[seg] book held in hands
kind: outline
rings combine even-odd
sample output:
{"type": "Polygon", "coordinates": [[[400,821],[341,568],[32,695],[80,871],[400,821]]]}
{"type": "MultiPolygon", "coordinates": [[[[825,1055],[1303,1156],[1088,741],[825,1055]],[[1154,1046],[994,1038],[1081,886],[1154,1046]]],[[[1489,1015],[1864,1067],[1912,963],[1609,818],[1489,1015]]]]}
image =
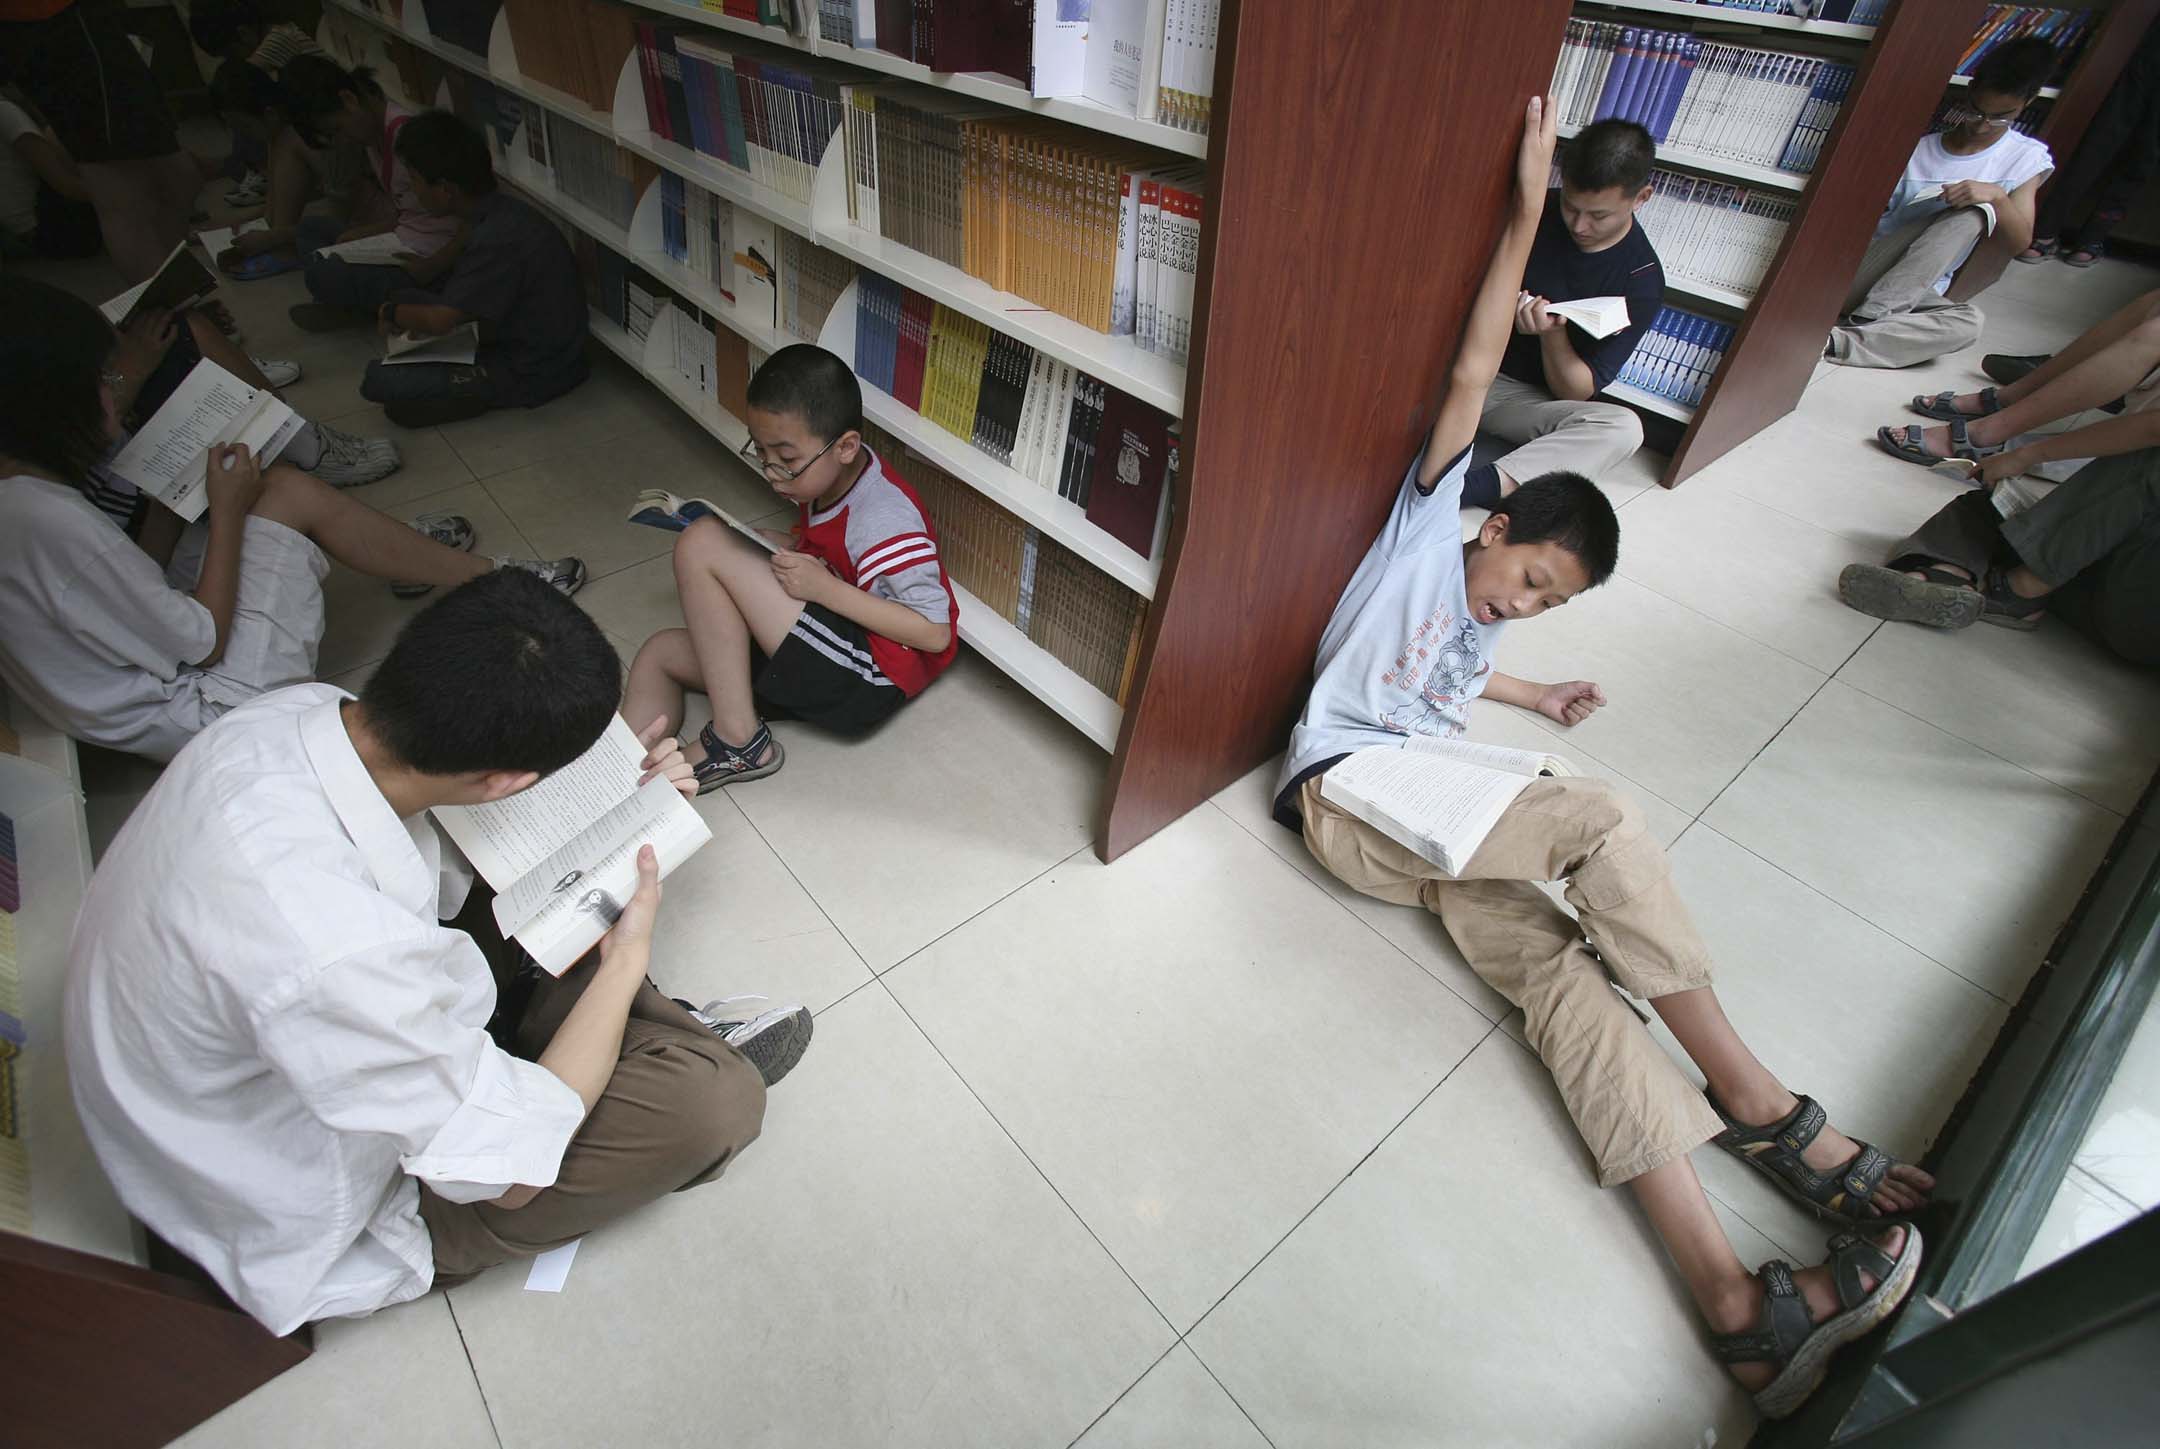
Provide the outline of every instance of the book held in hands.
{"type": "Polygon", "coordinates": [[[1628,326],[1630,321],[1625,298],[1618,296],[1604,296],[1547,303],[1548,313],[1574,323],[1595,338],[1601,339],[1614,335],[1628,326]]]}
{"type": "Polygon", "coordinates": [[[1413,735],[1400,747],[1376,746],[1355,752],[1322,775],[1321,796],[1434,864],[1451,877],[1458,875],[1520,792],[1539,776],[1575,775],[1572,765],[1558,756],[1455,739],[1413,735]]]}
{"type": "Polygon", "coordinates": [[[101,304],[100,311],[116,328],[124,329],[142,313],[157,309],[178,310],[205,300],[214,295],[219,279],[189,250],[185,241],[177,244],[152,277],[101,304]]]}
{"type": "Polygon", "coordinates": [[[268,465],[306,422],[268,389],[255,389],[207,359],[198,362],[172,394],[105,466],[105,470],[159,501],[186,522],[199,518],[208,506],[207,475],[212,448],[223,445],[247,446],[259,465],[268,465]]]}
{"type": "Polygon", "coordinates": [[[541,967],[557,977],[583,957],[613,925],[638,888],[636,856],[643,845],[654,846],[663,878],[711,838],[709,829],[671,781],[659,776],[639,786],[645,750],[619,715],[586,754],[522,792],[483,805],[434,807],[435,819],[495,892],[495,921],[506,939],[515,939],[541,967]]]}

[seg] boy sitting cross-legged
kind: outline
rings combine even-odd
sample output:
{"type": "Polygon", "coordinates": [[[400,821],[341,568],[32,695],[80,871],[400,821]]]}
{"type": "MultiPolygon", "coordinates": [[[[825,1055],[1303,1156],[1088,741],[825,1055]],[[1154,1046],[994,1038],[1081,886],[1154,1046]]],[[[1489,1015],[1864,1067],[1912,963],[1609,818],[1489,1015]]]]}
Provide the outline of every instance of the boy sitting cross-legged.
{"type": "Polygon", "coordinates": [[[1550,106],[1532,100],[1518,159],[1517,200],[1472,308],[1435,427],[1404,479],[1392,514],[1341,598],[1321,640],[1313,691],[1290,740],[1275,809],[1330,871],[1363,894],[1436,912],[1473,969],[1525,1012],[1527,1031],[1597,1162],[1602,1185],[1629,1182],[1714,1333],[1712,1348],[1768,1416],[1789,1413],[1820,1383],[1830,1353],[1887,1317],[1912,1287],[1922,1244],[1906,1226],[1832,1238],[1828,1262],[1802,1271],[1774,1261],[1751,1275],[1732,1252],[1687,1157],[1712,1139],[1814,1209],[1859,1224],[1920,1207],[1933,1179],[1831,1129],[1820,1107],[1787,1091],[1742,1042],[1711,991],[1708,955],[1669,879],[1666,858],[1632,803],[1595,778],[1539,778],[1525,788],[1454,877],[1322,797],[1322,775],[1355,751],[1400,747],[1408,734],[1460,735],[1469,703],[1482,693],[1574,725],[1604,702],[1588,681],[1544,686],[1493,672],[1488,657],[1504,622],[1531,618],[1608,578],[1616,561],[1618,524],[1602,493],[1574,474],[1526,479],[1463,544],[1457,503],[1481,407],[1507,343],[1555,138],[1550,106]],[[1709,1081],[1707,1097],[1668,1058],[1610,982],[1648,1000],[1709,1081]],[[1565,881],[1573,919],[1537,888],[1540,881],[1565,881]]]}
{"type": "Polygon", "coordinates": [[[696,768],[700,791],[772,774],[786,757],[759,714],[761,704],[849,735],[879,725],[945,669],[957,651],[957,605],[938,552],[935,533],[914,491],[863,442],[860,385],[842,359],[812,344],[796,344],[774,353],[751,379],[747,396],[749,440],[743,451],[777,494],[798,506],[799,518],[791,533],[759,530],[778,550],[768,558],[716,520],[700,519],[683,532],[673,554],[685,625],[650,637],[632,664],[625,706],[638,719],[662,717],[679,729],[686,688],[709,694],[714,719],[685,751],[696,768]]]}

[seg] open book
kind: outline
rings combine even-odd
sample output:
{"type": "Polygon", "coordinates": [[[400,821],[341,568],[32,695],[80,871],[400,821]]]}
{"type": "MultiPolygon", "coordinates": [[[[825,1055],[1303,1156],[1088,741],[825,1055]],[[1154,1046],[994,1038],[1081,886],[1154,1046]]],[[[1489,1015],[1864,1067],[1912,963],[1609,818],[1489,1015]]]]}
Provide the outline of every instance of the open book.
{"type": "MultiPolygon", "coordinates": [[[[1940,206],[1931,210],[1950,210],[1948,201],[1943,200],[1945,187],[1939,184],[1914,193],[1906,204],[1911,206],[1926,202],[1941,202],[1940,206]]],[[[1992,235],[1999,219],[1992,203],[1981,202],[1974,205],[1983,214],[1985,234],[1992,235]]]]}
{"type": "Polygon", "coordinates": [[[444,334],[424,337],[401,333],[388,340],[382,361],[387,365],[433,362],[470,365],[476,360],[478,341],[478,322],[468,322],[444,334]]]}
{"type": "Polygon", "coordinates": [[[1377,746],[1356,752],[1323,774],[1321,796],[1405,846],[1452,876],[1457,875],[1522,789],[1539,776],[1575,774],[1570,764],[1558,756],[1467,741],[1413,735],[1400,748],[1377,746]]]}
{"type": "Polygon", "coordinates": [[[207,471],[211,447],[223,444],[244,444],[260,464],[272,460],[307,422],[268,389],[255,389],[207,359],[198,362],[167,400],[105,466],[105,470],[160,501],[186,522],[200,517],[207,507],[207,471]]]}
{"type": "Polygon", "coordinates": [[[117,328],[123,328],[140,312],[155,309],[179,309],[209,298],[215,293],[219,280],[188,248],[184,241],[177,244],[152,277],[101,304],[100,311],[117,328]]]}
{"type": "Polygon", "coordinates": [[[1628,326],[1630,320],[1625,297],[1604,296],[1547,303],[1547,312],[1576,324],[1593,337],[1601,339],[1613,335],[1628,326]]]}
{"type": "Polygon", "coordinates": [[[587,753],[525,791],[481,806],[435,806],[435,818],[494,891],[495,920],[506,938],[515,938],[543,969],[560,976],[601,939],[638,887],[636,856],[643,844],[654,845],[663,878],[711,838],[708,827],[671,782],[661,776],[638,786],[645,751],[619,715],[587,753]]]}
{"type": "Polygon", "coordinates": [[[641,492],[626,519],[630,522],[671,531],[682,531],[701,518],[712,518],[733,529],[769,553],[775,551],[775,545],[761,534],[725,514],[717,505],[703,498],[686,499],[661,489],[648,489],[641,492]]]}
{"type": "Polygon", "coordinates": [[[237,236],[244,233],[268,230],[266,219],[258,218],[235,227],[205,229],[198,234],[197,241],[213,260],[234,245],[237,236]]]}
{"type": "Polygon", "coordinates": [[[363,237],[318,248],[312,255],[341,258],[354,265],[398,265],[398,257],[412,250],[392,231],[363,237]]]}

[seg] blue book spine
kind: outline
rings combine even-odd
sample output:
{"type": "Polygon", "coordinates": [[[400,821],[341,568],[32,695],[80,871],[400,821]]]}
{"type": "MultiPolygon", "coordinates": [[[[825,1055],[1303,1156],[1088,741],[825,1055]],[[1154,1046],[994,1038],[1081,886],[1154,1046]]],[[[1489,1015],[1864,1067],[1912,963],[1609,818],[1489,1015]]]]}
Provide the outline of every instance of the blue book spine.
{"type": "Polygon", "coordinates": [[[1667,43],[1670,37],[1666,32],[1645,29],[1639,37],[1640,59],[1625,91],[1616,103],[1614,115],[1641,124],[1650,96],[1663,76],[1668,60],[1667,43]]]}
{"type": "Polygon", "coordinates": [[[1615,46],[1612,63],[1591,119],[1593,123],[1616,114],[1616,107],[1639,65],[1640,32],[1632,27],[1624,27],[1615,46]]]}
{"type": "Polygon", "coordinates": [[[1677,400],[1684,399],[1688,373],[1687,314],[1675,310],[1667,317],[1659,391],[1661,395],[1677,400]]]}
{"type": "Polygon", "coordinates": [[[690,142],[694,150],[703,154],[713,154],[705,97],[710,81],[710,66],[701,58],[685,54],[680,56],[682,78],[691,133],[690,142]]]}
{"type": "Polygon", "coordinates": [[[1703,44],[1692,37],[1683,37],[1672,77],[1651,121],[1646,122],[1655,140],[1661,144],[1667,140],[1673,122],[1700,59],[1703,44]]]}

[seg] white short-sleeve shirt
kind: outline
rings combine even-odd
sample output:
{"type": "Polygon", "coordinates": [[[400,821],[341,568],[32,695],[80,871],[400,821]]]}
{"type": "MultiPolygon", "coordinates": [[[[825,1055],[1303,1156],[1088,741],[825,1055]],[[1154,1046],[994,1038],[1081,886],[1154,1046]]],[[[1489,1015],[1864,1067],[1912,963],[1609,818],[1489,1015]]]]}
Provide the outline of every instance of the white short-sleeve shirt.
{"type": "Polygon", "coordinates": [[[279,1335],[316,1318],[364,1313],[423,1294],[433,1281],[432,1243],[418,1211],[418,1181],[453,1202],[489,1200],[515,1184],[550,1186],[584,1111],[578,1094],[548,1070],[500,1051],[484,1030],[497,1000],[491,969],[472,939],[438,920],[462,903],[471,875],[425,816],[398,819],[359,759],[341,719],[342,690],[312,683],[275,691],[233,710],[181,752],[109,848],[88,890],[70,951],[64,1025],[73,1094],[91,1145],[129,1210],[209,1272],[239,1304],[279,1335]]]}
{"type": "MultiPolygon", "coordinates": [[[[2010,129],[1984,150],[1962,156],[1944,148],[1941,133],[1931,132],[1917,144],[1878,223],[1875,235],[1882,236],[1943,209],[1941,198],[1930,194],[1955,181],[1986,181],[2010,192],[2055,168],[2049,148],[2035,137],[2010,129]]],[[[1935,292],[1946,292],[1963,256],[1935,282],[1935,292]]]]}

